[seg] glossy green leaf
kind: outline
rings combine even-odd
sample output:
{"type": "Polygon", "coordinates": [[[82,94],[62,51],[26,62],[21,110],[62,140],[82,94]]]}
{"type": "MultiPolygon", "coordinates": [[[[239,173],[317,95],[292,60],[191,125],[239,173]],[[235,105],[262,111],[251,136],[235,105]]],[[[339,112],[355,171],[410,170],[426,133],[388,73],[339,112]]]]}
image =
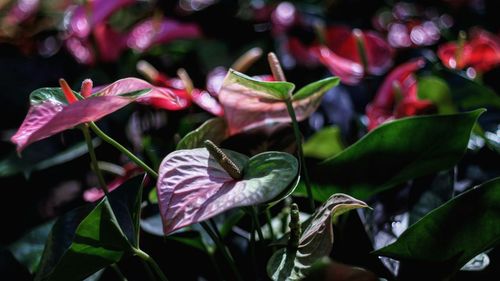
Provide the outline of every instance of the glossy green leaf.
{"type": "Polygon", "coordinates": [[[176,150],[185,149],[190,149],[204,147],[204,140],[210,140],[217,145],[218,145],[229,136],[227,125],[224,119],[216,117],[208,120],[199,127],[182,138],[177,145],[176,150]]]}
{"type": "Polygon", "coordinates": [[[374,254],[385,256],[405,261],[421,262],[419,264],[438,264],[440,275],[449,276],[458,270],[471,259],[482,252],[499,244],[500,240],[500,178],[496,178],[459,195],[428,214],[405,231],[396,242],[374,252],[374,254]]]}
{"type": "Polygon", "coordinates": [[[305,86],[299,90],[294,94],[292,99],[295,100],[299,100],[307,98],[313,95],[318,95],[322,96],[325,92],[336,86],[340,83],[340,79],[337,77],[329,77],[309,84],[305,86]]]}
{"type": "MultiPolygon", "coordinates": [[[[0,161],[0,177],[7,177],[22,173],[28,176],[33,172],[43,170],[75,159],[87,153],[87,146],[85,142],[81,142],[72,146],[47,158],[42,160],[41,157],[47,157],[47,155],[39,155],[43,154],[36,150],[26,151],[21,159],[16,153],[13,153],[4,159],[0,161]]],[[[99,138],[93,140],[94,147],[99,146],[101,142],[99,138]]]]}
{"type": "Polygon", "coordinates": [[[31,273],[35,272],[40,261],[44,248],[45,243],[51,229],[54,224],[54,221],[50,221],[46,223],[36,227],[26,234],[21,238],[9,246],[9,248],[12,253],[18,261],[28,268],[31,273]]]}
{"type": "Polygon", "coordinates": [[[242,85],[255,91],[261,93],[263,98],[283,100],[287,99],[292,92],[295,87],[295,85],[289,82],[280,81],[268,82],[258,80],[248,76],[242,73],[230,69],[225,79],[225,83],[229,84],[233,83],[242,85]]]}
{"type": "Polygon", "coordinates": [[[317,132],[306,141],[303,145],[303,152],[306,157],[311,157],[319,159],[325,159],[333,156],[341,152],[344,148],[341,137],[341,133],[339,127],[335,126],[324,128],[317,132]]]}
{"type": "Polygon", "coordinates": [[[418,95],[419,99],[428,100],[437,106],[438,112],[441,114],[447,114],[456,113],[457,110],[453,102],[451,91],[449,87],[445,81],[438,77],[434,76],[426,76],[428,77],[423,77],[418,80],[418,95]]]}
{"type": "MultiPolygon", "coordinates": [[[[325,160],[324,165],[317,166],[312,172],[313,188],[313,196],[320,201],[325,201],[332,193],[343,192],[362,199],[366,199],[377,193],[395,186],[408,180],[438,171],[448,169],[458,162],[466,150],[471,131],[477,119],[485,111],[481,109],[464,113],[449,115],[432,115],[406,118],[387,123],[370,132],[361,139],[334,157],[325,160]],[[315,173],[323,178],[328,174],[327,179],[320,181],[318,177],[314,177],[315,173]]],[[[306,194],[302,183],[295,193],[299,195],[306,194]]]]}
{"type": "Polygon", "coordinates": [[[109,265],[118,262],[125,256],[132,254],[132,247],[136,242],[134,227],[134,213],[133,209],[138,193],[141,177],[136,177],[110,194],[110,198],[104,198],[97,203],[84,206],[69,212],[58,219],[54,225],[48,237],[35,280],[81,280],[109,265]]]}
{"type": "Polygon", "coordinates": [[[484,85],[478,83],[460,75],[454,71],[450,70],[442,70],[443,77],[450,82],[449,85],[451,88],[451,92],[456,103],[463,109],[470,110],[478,108],[491,106],[496,108],[500,108],[500,96],[495,93],[492,89],[484,85]]]}
{"type": "Polygon", "coordinates": [[[269,277],[274,280],[301,280],[308,272],[316,261],[325,256],[329,255],[332,248],[334,239],[333,235],[332,218],[353,209],[367,207],[365,203],[361,201],[344,194],[334,194],[322,205],[316,211],[302,226],[302,233],[300,237],[298,248],[288,247],[279,250],[274,253],[270,259],[267,266],[267,272],[269,277]]]}

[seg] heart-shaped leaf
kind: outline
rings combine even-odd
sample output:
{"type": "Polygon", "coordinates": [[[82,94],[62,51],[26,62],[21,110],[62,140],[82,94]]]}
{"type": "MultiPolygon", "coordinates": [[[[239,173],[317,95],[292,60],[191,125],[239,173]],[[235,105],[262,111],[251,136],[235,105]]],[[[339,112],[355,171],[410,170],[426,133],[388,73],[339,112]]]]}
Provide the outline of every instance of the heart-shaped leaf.
{"type": "MultiPolygon", "coordinates": [[[[276,123],[286,123],[291,121],[285,102],[289,97],[294,88],[294,84],[287,82],[268,82],[260,81],[233,70],[229,70],[219,93],[219,100],[223,107],[230,134],[233,135],[239,132],[276,123]]],[[[295,111],[298,121],[302,121],[311,115],[318,107],[325,92],[338,84],[339,80],[335,77],[330,77],[310,84],[301,89],[292,98],[292,105],[295,111]]]]}
{"type": "Polygon", "coordinates": [[[227,125],[225,120],[217,117],[208,120],[199,127],[182,138],[177,145],[177,150],[184,149],[188,149],[199,148],[204,147],[204,140],[210,140],[217,145],[218,145],[229,136],[227,125]]]}
{"type": "MultiPolygon", "coordinates": [[[[323,165],[316,168],[313,172],[317,174],[327,174],[331,175],[328,179],[318,180],[312,175],[313,182],[318,184],[313,190],[313,194],[316,200],[325,201],[332,193],[343,192],[362,199],[366,199],[379,192],[395,186],[408,180],[438,171],[448,169],[458,162],[466,150],[471,131],[477,119],[484,112],[483,108],[471,112],[449,115],[434,115],[404,118],[384,124],[377,128],[343,151],[335,156],[326,160],[323,165]]],[[[296,193],[305,194],[303,185],[299,185],[299,189],[296,193]]]]}
{"type": "Polygon", "coordinates": [[[298,170],[297,160],[290,154],[278,152],[270,152],[262,153],[251,158],[235,152],[223,150],[241,170],[243,167],[243,178],[239,180],[234,180],[204,148],[187,150],[178,150],[168,155],[161,163],[157,185],[159,205],[164,225],[164,233],[168,234],[185,226],[205,220],[234,207],[250,206],[271,201],[286,190],[297,176],[298,170]]]}
{"type": "Polygon", "coordinates": [[[133,211],[135,200],[138,196],[138,189],[141,177],[137,177],[125,186],[111,193],[109,199],[105,198],[97,203],[84,206],[69,212],[58,219],[54,225],[48,237],[36,277],[36,280],[81,280],[94,273],[100,269],[119,261],[125,256],[132,254],[132,248],[136,243],[135,235],[137,230],[134,221],[135,216],[133,211]]]}
{"type": "Polygon", "coordinates": [[[429,213],[405,231],[396,242],[374,252],[375,254],[389,257],[405,261],[428,264],[436,267],[438,273],[432,275],[443,279],[458,270],[475,256],[486,250],[499,244],[500,230],[500,177],[472,189],[456,197],[429,213]]]}
{"type": "Polygon", "coordinates": [[[334,239],[333,235],[332,216],[337,216],[352,209],[367,207],[365,203],[361,201],[344,194],[334,194],[321,206],[316,211],[302,226],[303,231],[300,237],[298,248],[288,247],[276,251],[268,262],[267,271],[270,278],[274,280],[302,280],[316,261],[321,258],[329,255],[332,248],[334,239]]]}

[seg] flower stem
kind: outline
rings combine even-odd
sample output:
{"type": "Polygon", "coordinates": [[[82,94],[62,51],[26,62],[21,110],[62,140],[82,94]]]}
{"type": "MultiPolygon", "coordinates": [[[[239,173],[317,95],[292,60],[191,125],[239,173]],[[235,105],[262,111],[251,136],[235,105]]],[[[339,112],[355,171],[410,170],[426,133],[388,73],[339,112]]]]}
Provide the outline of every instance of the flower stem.
{"type": "Polygon", "coordinates": [[[147,263],[153,270],[159,278],[162,281],[168,281],[167,277],[166,277],[161,269],[151,256],[144,252],[140,249],[134,248],[134,254],[147,263]]]}
{"type": "Polygon", "coordinates": [[[302,142],[302,136],[300,130],[292,104],[291,97],[285,100],[287,108],[289,114],[291,118],[297,146],[298,150],[298,156],[300,164],[301,169],[301,173],[304,179],[305,184],[311,210],[314,211],[315,209],[314,197],[313,196],[308,172],[303,153],[302,142]]]}
{"type": "Polygon", "coordinates": [[[105,141],[113,146],[128,157],[131,160],[146,171],[147,173],[156,178],[158,178],[158,173],[156,172],[150,167],[146,164],[140,159],[122,145],[106,134],[101,130],[97,126],[94,122],[89,122],[89,127],[101,138],[105,141]]]}
{"type": "Polygon", "coordinates": [[[109,193],[109,192],[108,188],[101,172],[99,168],[98,163],[93,144],[88,127],[84,124],[81,128],[86,142],[91,160],[91,166],[98,179],[99,185],[107,197],[109,193]]]}
{"type": "Polygon", "coordinates": [[[275,239],[274,231],[272,225],[272,220],[271,213],[269,209],[270,208],[266,208],[265,214],[266,218],[266,221],[269,229],[270,237],[271,235],[271,240],[274,241],[275,239]]]}
{"type": "Polygon", "coordinates": [[[255,229],[257,230],[257,233],[261,242],[264,241],[264,236],[262,232],[261,226],[259,221],[257,211],[255,206],[250,207],[251,210],[250,210],[252,218],[254,222],[255,229]]]}
{"type": "Polygon", "coordinates": [[[123,281],[127,281],[127,279],[123,274],[117,265],[118,264],[111,264],[110,268],[111,267],[114,270],[116,274],[119,278],[119,279],[123,281]]]}
{"type": "MultiPolygon", "coordinates": [[[[298,151],[298,155],[300,166],[300,170],[303,177],[307,192],[309,200],[310,207],[312,211],[316,210],[309,177],[303,153],[302,142],[302,135],[298,123],[296,116],[295,111],[292,104],[292,97],[291,93],[288,93],[288,98],[284,100],[287,107],[287,110],[291,118],[298,151]]],[[[270,66],[274,78],[279,81],[286,81],[285,76],[279,61],[275,54],[271,51],[268,55],[268,62],[270,66]]]]}
{"type": "Polygon", "coordinates": [[[218,250],[219,249],[229,265],[236,279],[236,280],[243,281],[243,280],[237,268],[236,267],[234,260],[226,246],[223,243],[219,238],[219,237],[209,225],[205,222],[200,222],[201,225],[214,242],[217,246],[218,250]]]}

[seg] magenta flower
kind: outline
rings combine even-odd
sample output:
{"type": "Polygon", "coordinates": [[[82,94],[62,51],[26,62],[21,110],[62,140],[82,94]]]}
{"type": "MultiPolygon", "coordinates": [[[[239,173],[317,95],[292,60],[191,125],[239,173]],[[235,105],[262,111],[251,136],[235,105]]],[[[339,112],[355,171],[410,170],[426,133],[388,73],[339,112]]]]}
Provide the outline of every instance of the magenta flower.
{"type": "Polygon", "coordinates": [[[433,104],[429,101],[419,99],[417,93],[417,82],[415,72],[423,67],[426,63],[421,59],[415,59],[397,67],[387,76],[382,85],[377,92],[374,99],[366,108],[366,114],[369,120],[368,129],[371,130],[383,123],[394,119],[421,114],[429,111],[434,108],[433,104]]]}
{"type": "Polygon", "coordinates": [[[181,100],[166,89],[160,87],[156,87],[142,80],[135,78],[126,78],[117,81],[103,88],[96,93],[92,94],[92,85],[89,80],[82,84],[81,98],[77,97],[64,80],[61,80],[61,88],[42,88],[35,91],[30,95],[31,106],[25,119],[16,133],[10,140],[17,146],[17,151],[20,152],[27,146],[36,141],[44,139],[62,131],[69,129],[83,123],[95,121],[125,106],[134,101],[136,101],[148,104],[152,99],[161,97],[165,103],[172,107],[177,106],[182,107],[181,100]]]}
{"type": "Polygon", "coordinates": [[[326,31],[325,38],[325,44],[314,46],[312,50],[323,64],[334,74],[340,77],[342,82],[350,85],[354,85],[360,82],[362,78],[368,74],[377,75],[382,75],[389,69],[392,64],[393,50],[381,36],[371,31],[362,31],[358,29],[352,30],[346,27],[331,27],[326,31]]]}

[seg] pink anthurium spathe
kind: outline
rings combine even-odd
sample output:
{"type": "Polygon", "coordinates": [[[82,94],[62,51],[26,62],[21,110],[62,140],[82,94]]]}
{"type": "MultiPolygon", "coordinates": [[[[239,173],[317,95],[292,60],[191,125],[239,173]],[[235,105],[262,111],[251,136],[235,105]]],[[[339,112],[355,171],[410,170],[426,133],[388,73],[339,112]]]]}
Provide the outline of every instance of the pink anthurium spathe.
{"type": "Polygon", "coordinates": [[[282,194],[287,193],[294,188],[294,184],[298,171],[298,162],[292,155],[280,152],[266,152],[250,158],[239,153],[212,147],[210,151],[206,148],[200,148],[184,150],[178,150],[169,154],[162,162],[160,166],[157,187],[159,206],[164,228],[165,235],[186,226],[209,219],[227,210],[238,207],[255,205],[275,200],[282,194]],[[219,162],[221,154],[230,159],[231,164],[219,162]]]}
{"type": "Polygon", "coordinates": [[[196,38],[201,36],[201,30],[196,24],[188,23],[183,23],[170,19],[158,19],[154,18],[152,19],[148,19],[136,25],[128,34],[127,43],[128,47],[142,52],[157,44],[168,42],[177,39],[183,39],[196,38]]]}
{"type": "MultiPolygon", "coordinates": [[[[287,82],[267,82],[254,79],[236,71],[230,70],[225,78],[221,89],[219,93],[219,99],[224,109],[225,114],[224,117],[228,125],[228,128],[231,135],[241,132],[260,127],[272,126],[278,123],[287,123],[291,121],[286,104],[284,100],[288,98],[295,86],[291,83],[287,82]]],[[[330,89],[338,84],[339,80],[337,77],[331,77],[307,85],[292,96],[292,104],[298,121],[302,121],[308,117],[316,110],[320,103],[323,95],[330,89]]]]}
{"type": "Polygon", "coordinates": [[[321,44],[312,47],[312,51],[325,66],[334,74],[340,77],[343,83],[351,85],[359,83],[366,74],[381,75],[385,73],[392,64],[393,50],[383,38],[374,32],[370,31],[362,31],[358,29],[352,30],[346,27],[331,27],[325,31],[325,44],[321,44]]]}
{"type": "Polygon", "coordinates": [[[25,119],[16,133],[10,140],[17,146],[17,151],[21,152],[25,147],[34,142],[51,136],[55,134],[71,128],[83,123],[95,121],[135,101],[149,103],[151,98],[158,97],[162,97],[171,106],[175,105],[179,106],[177,97],[172,95],[163,88],[153,86],[145,81],[135,78],[126,78],[117,81],[101,89],[88,97],[89,88],[89,81],[84,83],[82,96],[88,95],[86,98],[78,98],[64,82],[61,83],[62,88],[42,88],[35,91],[30,95],[31,106],[25,119]]]}
{"type": "MultiPolygon", "coordinates": [[[[187,87],[191,89],[187,89],[185,84],[182,79],[169,77],[155,69],[154,67],[145,61],[140,61],[137,66],[138,71],[148,78],[153,84],[168,88],[172,93],[186,101],[188,107],[192,101],[205,110],[217,116],[223,116],[223,110],[217,99],[208,92],[200,89],[192,88],[192,85],[187,87]]],[[[152,106],[161,107],[161,100],[152,100],[152,106]]],[[[191,84],[191,81],[186,83],[191,84]]]]}
{"type": "Polygon", "coordinates": [[[477,72],[485,72],[500,64],[500,38],[490,33],[483,30],[474,30],[470,35],[470,39],[466,41],[465,34],[462,32],[458,42],[452,42],[446,43],[440,46],[437,52],[438,56],[446,67],[453,69],[463,69],[469,66],[474,68],[477,72]]]}
{"type": "Polygon", "coordinates": [[[429,101],[419,99],[417,95],[417,82],[415,72],[425,66],[424,59],[415,59],[397,67],[387,76],[382,85],[377,92],[374,99],[366,108],[366,113],[369,122],[368,129],[371,130],[383,123],[387,121],[403,117],[421,114],[433,109],[433,104],[429,101]]]}
{"type": "MultiPolygon", "coordinates": [[[[138,175],[144,170],[133,163],[129,163],[123,166],[123,173],[107,184],[108,191],[110,192],[114,190],[119,187],[129,179],[138,175]]],[[[104,191],[99,187],[92,187],[84,192],[83,197],[85,201],[90,202],[94,202],[99,200],[105,196],[104,191]]]]}

